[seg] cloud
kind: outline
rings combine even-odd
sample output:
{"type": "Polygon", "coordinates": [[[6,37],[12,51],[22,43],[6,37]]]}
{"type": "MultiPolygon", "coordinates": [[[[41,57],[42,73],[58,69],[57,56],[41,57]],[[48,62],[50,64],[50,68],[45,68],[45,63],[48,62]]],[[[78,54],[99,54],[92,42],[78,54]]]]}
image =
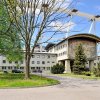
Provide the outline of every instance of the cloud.
{"type": "Polygon", "coordinates": [[[86,6],[85,3],[84,3],[80,1],[77,3],[77,5],[82,6],[86,6]]]}
{"type": "Polygon", "coordinates": [[[61,21],[55,21],[57,22],[53,22],[52,21],[51,26],[53,26],[56,31],[58,30],[59,32],[59,30],[63,32],[69,32],[72,28],[73,30],[73,28],[76,24],[73,22],[62,23],[61,21]]]}

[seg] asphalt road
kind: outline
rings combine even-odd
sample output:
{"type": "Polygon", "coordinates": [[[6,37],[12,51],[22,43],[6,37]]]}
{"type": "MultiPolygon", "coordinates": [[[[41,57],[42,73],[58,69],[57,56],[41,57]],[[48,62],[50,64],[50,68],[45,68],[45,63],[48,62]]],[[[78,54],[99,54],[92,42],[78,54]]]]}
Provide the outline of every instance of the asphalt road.
{"type": "Polygon", "coordinates": [[[0,100],[100,100],[100,81],[94,80],[88,80],[72,78],[67,77],[66,79],[66,77],[52,76],[48,75],[44,75],[44,76],[52,78],[57,79],[61,82],[61,84],[53,86],[43,87],[33,88],[17,89],[0,89],[0,100]]]}

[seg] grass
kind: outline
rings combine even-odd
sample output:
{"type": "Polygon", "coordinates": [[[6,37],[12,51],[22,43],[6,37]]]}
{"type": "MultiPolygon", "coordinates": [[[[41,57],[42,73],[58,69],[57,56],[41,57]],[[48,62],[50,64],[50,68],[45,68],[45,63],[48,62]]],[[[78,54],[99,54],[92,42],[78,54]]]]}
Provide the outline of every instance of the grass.
{"type": "Polygon", "coordinates": [[[47,78],[35,75],[31,75],[31,79],[27,80],[24,79],[24,74],[6,74],[0,73],[0,88],[5,88],[9,87],[7,88],[12,87],[36,87],[45,86],[54,85],[59,83],[59,81],[52,79],[47,78]]]}
{"type": "Polygon", "coordinates": [[[95,80],[93,79],[97,80],[100,80],[100,77],[96,77],[92,74],[91,76],[81,75],[77,75],[73,73],[65,73],[63,74],[57,74],[55,75],[62,76],[71,77],[76,78],[89,79],[95,80]]]}

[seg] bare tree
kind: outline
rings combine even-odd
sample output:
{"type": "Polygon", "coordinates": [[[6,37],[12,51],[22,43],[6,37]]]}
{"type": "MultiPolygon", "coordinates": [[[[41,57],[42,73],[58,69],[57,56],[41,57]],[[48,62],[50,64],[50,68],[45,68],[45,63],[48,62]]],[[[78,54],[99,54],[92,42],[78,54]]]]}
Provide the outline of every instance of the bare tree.
{"type": "Polygon", "coordinates": [[[71,1],[72,0],[3,0],[5,3],[8,10],[9,16],[10,14],[11,19],[15,25],[19,32],[19,35],[22,42],[24,43],[25,47],[25,59],[26,63],[25,72],[25,77],[26,79],[30,78],[29,72],[30,66],[30,60],[36,46],[36,45],[40,43],[40,44],[48,42],[53,36],[58,34],[59,33],[63,33],[67,32],[67,28],[71,25],[65,24],[69,21],[68,16],[71,16],[64,13],[68,7],[71,10],[74,4],[75,4],[75,0],[71,1]],[[39,41],[42,36],[48,36],[48,38],[44,39],[42,39],[42,42],[39,41]]]}

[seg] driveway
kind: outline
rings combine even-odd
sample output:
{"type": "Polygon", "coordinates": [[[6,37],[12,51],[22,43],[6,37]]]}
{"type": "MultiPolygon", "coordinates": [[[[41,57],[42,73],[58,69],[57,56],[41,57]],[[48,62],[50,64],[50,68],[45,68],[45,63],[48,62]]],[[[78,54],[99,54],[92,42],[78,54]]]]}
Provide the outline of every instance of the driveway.
{"type": "Polygon", "coordinates": [[[64,77],[49,75],[43,75],[47,77],[56,79],[60,81],[61,83],[61,84],[53,86],[43,87],[33,88],[17,89],[0,89],[0,100],[100,100],[100,81],[94,80],[88,80],[72,78],[68,77],[64,77]]]}

